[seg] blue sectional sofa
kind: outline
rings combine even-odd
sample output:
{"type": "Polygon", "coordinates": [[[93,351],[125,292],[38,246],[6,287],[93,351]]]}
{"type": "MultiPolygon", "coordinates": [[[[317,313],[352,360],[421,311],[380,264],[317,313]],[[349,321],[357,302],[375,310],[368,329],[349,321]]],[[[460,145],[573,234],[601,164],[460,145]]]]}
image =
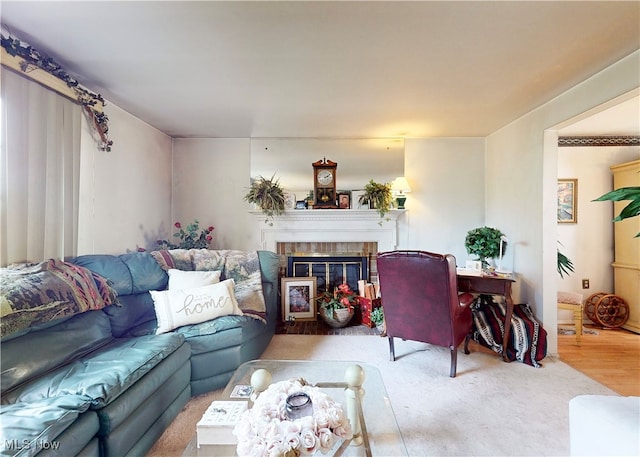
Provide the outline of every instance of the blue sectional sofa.
{"type": "Polygon", "coordinates": [[[68,260],[71,264],[86,268],[109,280],[118,297],[116,304],[39,324],[3,337],[1,345],[2,391],[0,425],[1,432],[0,455],[23,456],[144,456],[192,396],[223,387],[240,363],[260,357],[275,332],[278,306],[278,255],[265,251],[257,251],[266,314],[260,319],[247,315],[229,315],[156,335],[157,322],[150,290],[165,290],[168,282],[168,274],[150,253],[140,252],[119,255],[87,255],[68,260]]]}

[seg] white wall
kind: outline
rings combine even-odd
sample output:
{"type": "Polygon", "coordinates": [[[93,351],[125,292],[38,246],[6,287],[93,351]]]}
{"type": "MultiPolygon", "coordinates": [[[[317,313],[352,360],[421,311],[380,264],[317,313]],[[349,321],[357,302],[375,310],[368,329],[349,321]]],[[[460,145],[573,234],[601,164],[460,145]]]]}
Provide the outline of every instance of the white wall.
{"type": "MultiPolygon", "coordinates": [[[[585,299],[593,293],[602,292],[613,293],[613,271],[611,265],[613,261],[613,204],[609,202],[593,202],[592,200],[612,190],[612,176],[609,166],[639,159],[638,147],[563,147],[558,149],[558,178],[578,178],[578,201],[577,224],[558,224],[557,228],[561,251],[571,259],[576,271],[563,278],[557,276],[558,290],[582,293],[585,299]],[[589,278],[590,289],[582,289],[581,278],[589,278]]],[[[571,311],[558,310],[558,323],[572,323],[571,311]]]]}
{"type": "MultiPolygon", "coordinates": [[[[399,248],[430,250],[454,254],[458,258],[465,259],[464,239],[469,229],[482,225],[484,212],[484,139],[461,139],[406,140],[405,149],[405,174],[412,187],[406,205],[408,211],[405,217],[400,218],[399,248]]],[[[197,218],[203,225],[213,225],[215,229],[212,247],[228,249],[259,249],[260,243],[256,236],[256,224],[264,223],[248,214],[249,206],[243,199],[250,183],[250,139],[174,139],[173,220],[185,223],[197,218]]],[[[277,156],[272,167],[277,173],[278,161],[288,161],[287,156],[277,156]]],[[[312,169],[309,163],[309,186],[312,187],[312,169]]]]}
{"type": "Polygon", "coordinates": [[[256,231],[252,228],[256,221],[248,212],[250,206],[242,199],[248,190],[250,182],[250,139],[175,139],[173,159],[173,188],[172,221],[179,221],[186,224],[197,218],[202,226],[214,226],[212,249],[234,249],[247,250],[258,249],[259,245],[258,240],[252,238],[256,231]]]}
{"type": "Polygon", "coordinates": [[[640,82],[640,50],[632,54],[539,108],[528,113],[502,129],[487,137],[486,190],[487,207],[486,220],[488,225],[499,227],[511,239],[516,240],[514,269],[519,275],[520,296],[515,300],[531,304],[548,333],[548,354],[557,354],[557,321],[556,302],[557,282],[556,259],[557,235],[555,190],[558,176],[557,149],[553,147],[553,135],[545,135],[545,131],[577,115],[637,88],[640,82]]]}
{"type": "Polygon", "coordinates": [[[171,170],[171,138],[112,104],[108,103],[105,109],[110,121],[109,137],[115,142],[110,152],[98,150],[86,121],[83,126],[81,149],[81,169],[78,254],[119,254],[139,248],[152,248],[156,240],[162,236],[170,222],[171,170]]]}
{"type": "Polygon", "coordinates": [[[401,248],[426,250],[431,252],[450,253],[454,255],[459,265],[464,265],[464,260],[473,258],[466,253],[464,245],[466,234],[469,230],[484,225],[485,196],[484,191],[485,169],[484,138],[436,138],[434,139],[410,139],[405,141],[405,174],[410,184],[412,191],[408,196],[405,206],[408,210],[407,218],[400,221],[408,222],[407,226],[400,226],[399,244],[401,248]]]}

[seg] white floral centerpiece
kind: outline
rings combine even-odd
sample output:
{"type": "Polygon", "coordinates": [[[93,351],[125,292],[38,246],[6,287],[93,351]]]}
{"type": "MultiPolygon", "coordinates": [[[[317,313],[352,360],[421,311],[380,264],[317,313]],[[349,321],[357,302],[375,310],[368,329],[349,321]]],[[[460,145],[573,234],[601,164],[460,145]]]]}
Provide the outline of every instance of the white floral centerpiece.
{"type": "Polygon", "coordinates": [[[352,428],[342,405],[333,401],[327,394],[298,378],[272,384],[256,399],[252,408],[244,412],[233,431],[237,438],[237,453],[239,457],[249,456],[258,457],[291,457],[303,455],[311,455],[318,451],[325,454],[331,450],[339,439],[350,441],[353,437],[352,428]],[[286,400],[289,395],[302,391],[311,398],[313,414],[292,421],[287,418],[286,407],[286,400]]]}

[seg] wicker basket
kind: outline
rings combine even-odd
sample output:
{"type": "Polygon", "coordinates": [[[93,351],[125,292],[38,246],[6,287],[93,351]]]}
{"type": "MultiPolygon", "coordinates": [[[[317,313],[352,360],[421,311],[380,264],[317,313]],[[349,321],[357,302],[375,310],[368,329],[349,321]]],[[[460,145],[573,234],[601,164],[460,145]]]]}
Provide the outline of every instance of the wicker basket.
{"type": "Polygon", "coordinates": [[[330,326],[336,328],[340,328],[345,327],[349,323],[352,318],[354,314],[353,309],[344,308],[340,309],[336,309],[332,311],[328,311],[323,308],[320,309],[320,314],[323,320],[330,326]]]}

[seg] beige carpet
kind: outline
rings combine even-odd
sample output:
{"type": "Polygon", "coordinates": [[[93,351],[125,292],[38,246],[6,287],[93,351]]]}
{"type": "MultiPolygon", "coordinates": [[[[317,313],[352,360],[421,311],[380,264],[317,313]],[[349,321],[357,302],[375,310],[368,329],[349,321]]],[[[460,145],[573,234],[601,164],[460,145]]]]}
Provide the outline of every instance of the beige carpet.
{"type": "MultiPolygon", "coordinates": [[[[448,376],[450,359],[448,349],[420,343],[396,340],[396,362],[389,361],[387,338],[369,336],[276,335],[262,357],[266,359],[319,360],[350,360],[373,365],[380,370],[410,456],[444,455],[449,456],[489,455],[494,456],[552,456],[569,455],[569,432],[568,401],[576,395],[587,394],[617,395],[616,393],[554,358],[546,358],[541,369],[515,362],[507,364],[496,355],[478,352],[466,355],[460,350],[458,358],[458,374],[455,379],[448,376]]],[[[211,401],[219,397],[221,391],[216,391],[192,399],[146,457],[179,457],[195,433],[195,425],[211,401]]]]}

